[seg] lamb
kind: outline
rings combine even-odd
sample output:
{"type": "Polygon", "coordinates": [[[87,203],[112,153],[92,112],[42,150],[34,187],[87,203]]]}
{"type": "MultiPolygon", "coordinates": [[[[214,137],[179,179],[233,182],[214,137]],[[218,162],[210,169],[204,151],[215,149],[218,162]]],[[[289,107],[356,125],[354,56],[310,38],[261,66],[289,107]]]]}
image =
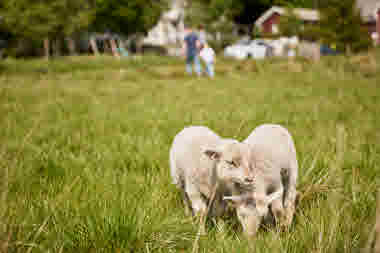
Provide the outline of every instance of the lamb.
{"type": "Polygon", "coordinates": [[[191,126],[185,128],[176,135],[173,141],[170,151],[170,158],[171,176],[174,184],[180,189],[183,194],[185,205],[190,208],[195,215],[204,215],[207,209],[207,205],[210,200],[216,185],[215,196],[212,207],[209,212],[213,216],[220,216],[225,210],[226,204],[222,197],[232,193],[231,189],[235,183],[241,185],[249,187],[253,181],[253,175],[249,169],[249,165],[250,149],[248,144],[241,143],[233,139],[223,139],[207,127],[199,126],[191,126]]]}
{"type": "Polygon", "coordinates": [[[240,221],[245,226],[244,229],[250,235],[255,235],[263,219],[268,215],[269,205],[271,202],[271,210],[275,217],[276,222],[283,226],[287,227],[291,225],[295,210],[296,193],[296,184],[298,172],[298,165],[295,146],[291,135],[285,128],[279,125],[269,124],[264,124],[257,127],[243,142],[251,146],[251,164],[254,176],[254,190],[250,193],[238,196],[226,197],[223,199],[229,199],[237,204],[237,214],[240,221]]]}

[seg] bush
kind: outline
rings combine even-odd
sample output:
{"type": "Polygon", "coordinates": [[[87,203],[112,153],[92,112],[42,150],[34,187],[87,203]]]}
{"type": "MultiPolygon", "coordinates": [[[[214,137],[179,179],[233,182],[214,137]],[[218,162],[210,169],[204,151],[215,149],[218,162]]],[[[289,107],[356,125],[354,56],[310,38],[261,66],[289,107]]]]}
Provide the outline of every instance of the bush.
{"type": "Polygon", "coordinates": [[[32,40],[25,39],[19,38],[21,39],[15,39],[9,42],[8,46],[5,50],[5,55],[8,56],[17,58],[20,57],[26,57],[41,56],[42,54],[42,47],[41,42],[39,42],[32,40]]]}
{"type": "Polygon", "coordinates": [[[290,37],[297,35],[299,36],[304,28],[303,24],[298,17],[294,14],[293,9],[290,9],[287,14],[280,17],[279,30],[280,31],[279,36],[283,36],[290,37]]]}
{"type": "Polygon", "coordinates": [[[255,38],[260,38],[261,36],[261,32],[259,28],[255,26],[254,27],[252,31],[252,37],[255,38]]]}
{"type": "Polygon", "coordinates": [[[371,45],[371,40],[367,30],[361,26],[362,21],[361,16],[355,4],[355,0],[331,0],[326,3],[321,3],[319,11],[320,13],[320,21],[316,23],[305,24],[296,17],[290,9],[289,14],[281,17],[279,27],[281,32],[278,36],[291,36],[296,35],[300,38],[312,41],[318,41],[322,44],[331,46],[341,52],[357,52],[368,49],[371,45]]]}
{"type": "Polygon", "coordinates": [[[223,39],[219,41],[214,39],[215,40],[212,40],[208,41],[209,46],[213,48],[216,53],[219,53],[223,51],[225,47],[226,47],[230,45],[236,41],[236,38],[229,38],[227,39],[223,39]]]}
{"type": "Polygon", "coordinates": [[[356,7],[355,0],[330,0],[328,5],[324,6],[320,9],[321,17],[319,25],[315,25],[311,27],[308,27],[307,32],[310,36],[312,34],[319,39],[321,43],[328,45],[334,45],[338,51],[345,52],[358,52],[364,50],[368,50],[371,45],[371,40],[367,30],[361,26],[362,21],[360,13],[356,7]]]}

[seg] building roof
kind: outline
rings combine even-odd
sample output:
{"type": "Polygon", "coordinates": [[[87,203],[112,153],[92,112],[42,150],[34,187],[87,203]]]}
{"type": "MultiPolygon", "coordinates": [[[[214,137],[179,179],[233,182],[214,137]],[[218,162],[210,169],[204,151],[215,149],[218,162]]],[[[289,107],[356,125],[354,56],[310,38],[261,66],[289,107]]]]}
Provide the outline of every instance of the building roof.
{"type": "MultiPolygon", "coordinates": [[[[360,12],[362,18],[364,22],[376,22],[376,14],[379,9],[380,11],[380,0],[357,0],[356,4],[360,12]]],[[[310,21],[318,21],[320,16],[318,10],[309,9],[301,8],[294,8],[294,12],[296,16],[303,20],[310,21]]],[[[256,20],[255,25],[259,27],[269,18],[275,13],[283,15],[288,11],[288,8],[281,7],[277,6],[273,6],[265,12],[256,20]]]]}
{"type": "Polygon", "coordinates": [[[379,8],[380,10],[380,0],[357,0],[357,2],[356,3],[361,15],[364,22],[368,22],[375,21],[376,19],[376,13],[379,8]]]}
{"type": "MultiPolygon", "coordinates": [[[[319,19],[319,13],[317,10],[301,8],[294,8],[294,14],[298,17],[303,20],[312,21],[318,21],[319,19]]],[[[277,6],[273,6],[265,12],[256,20],[255,24],[256,26],[260,26],[269,18],[274,14],[276,13],[282,15],[284,15],[290,9],[286,8],[277,6]]]]}

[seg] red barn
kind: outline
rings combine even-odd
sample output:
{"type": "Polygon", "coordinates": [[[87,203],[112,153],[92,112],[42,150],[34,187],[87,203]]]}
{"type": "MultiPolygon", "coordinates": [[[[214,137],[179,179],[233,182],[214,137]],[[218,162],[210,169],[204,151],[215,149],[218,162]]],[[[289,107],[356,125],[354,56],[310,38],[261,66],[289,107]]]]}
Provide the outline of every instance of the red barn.
{"type": "MultiPolygon", "coordinates": [[[[274,6],[265,12],[256,20],[255,25],[257,27],[264,33],[278,33],[278,25],[280,17],[288,13],[288,9],[282,7],[274,6]]],[[[314,23],[319,21],[319,13],[317,10],[301,8],[294,8],[294,13],[299,19],[306,23],[314,23]]]]}

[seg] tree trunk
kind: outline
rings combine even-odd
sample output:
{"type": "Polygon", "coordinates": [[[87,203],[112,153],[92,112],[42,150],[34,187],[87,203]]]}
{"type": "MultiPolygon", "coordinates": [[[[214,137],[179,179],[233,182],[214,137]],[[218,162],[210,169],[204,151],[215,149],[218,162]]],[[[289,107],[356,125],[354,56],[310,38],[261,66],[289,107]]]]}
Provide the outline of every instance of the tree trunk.
{"type": "Polygon", "coordinates": [[[121,39],[118,40],[119,48],[127,49],[125,47],[124,41],[121,39]]]}
{"type": "Polygon", "coordinates": [[[44,48],[44,53],[45,59],[49,59],[50,53],[49,54],[50,48],[50,42],[49,38],[45,38],[43,42],[44,48]]]}
{"type": "Polygon", "coordinates": [[[136,45],[135,43],[136,47],[136,52],[137,54],[141,54],[142,52],[143,38],[141,34],[136,34],[135,41],[136,45]]]}
{"type": "Polygon", "coordinates": [[[110,53],[111,52],[112,54],[111,49],[108,39],[105,39],[104,42],[104,53],[110,53]]]}
{"type": "Polygon", "coordinates": [[[136,47],[137,45],[136,50],[136,51],[141,54],[142,52],[142,42],[140,38],[137,39],[137,42],[136,47]]]}
{"type": "Polygon", "coordinates": [[[71,55],[76,55],[76,51],[75,42],[73,38],[67,38],[69,53],[71,55]]]}
{"type": "Polygon", "coordinates": [[[56,57],[61,56],[61,40],[59,39],[55,39],[53,43],[53,55],[56,57]]]}
{"type": "Polygon", "coordinates": [[[99,51],[97,46],[96,43],[96,42],[94,38],[91,38],[90,40],[90,44],[92,51],[93,52],[95,56],[98,56],[99,55],[99,51]]]}
{"type": "Polygon", "coordinates": [[[351,56],[352,54],[351,46],[349,45],[347,45],[346,48],[346,54],[347,56],[351,56]]]}
{"type": "Polygon", "coordinates": [[[120,57],[120,56],[117,49],[117,45],[114,39],[111,38],[110,41],[111,48],[113,56],[120,57]]]}

